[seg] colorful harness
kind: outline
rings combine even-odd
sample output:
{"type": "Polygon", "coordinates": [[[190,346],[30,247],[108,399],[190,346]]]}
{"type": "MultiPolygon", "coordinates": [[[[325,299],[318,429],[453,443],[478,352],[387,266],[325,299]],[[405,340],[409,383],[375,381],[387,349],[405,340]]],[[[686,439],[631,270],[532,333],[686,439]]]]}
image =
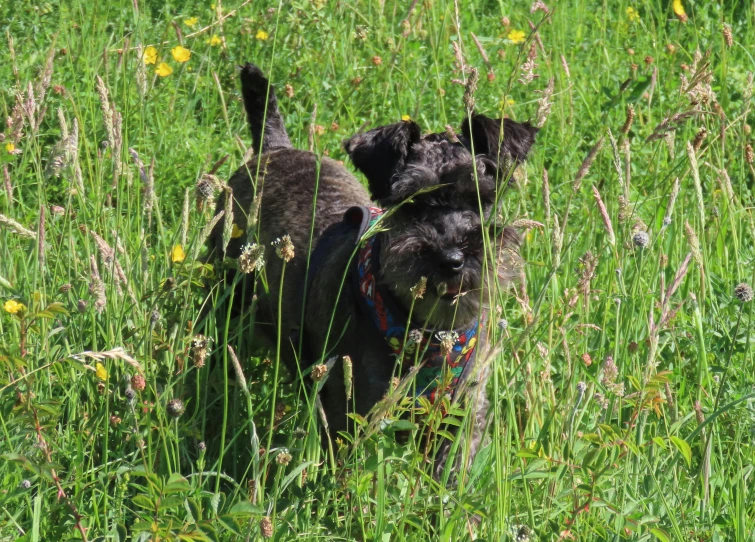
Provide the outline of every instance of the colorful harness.
{"type": "Polygon", "coordinates": [[[432,403],[446,394],[452,398],[456,387],[465,368],[474,356],[480,322],[476,320],[470,328],[462,332],[419,329],[407,330],[408,318],[394,302],[391,295],[376,279],[379,275],[379,238],[375,234],[364,240],[365,232],[377,222],[384,210],[373,207],[356,207],[348,210],[343,220],[353,223],[361,217],[358,239],[361,246],[357,254],[353,275],[361,305],[384,337],[393,355],[407,368],[417,365],[419,369],[415,379],[415,397],[425,396],[432,403]]]}

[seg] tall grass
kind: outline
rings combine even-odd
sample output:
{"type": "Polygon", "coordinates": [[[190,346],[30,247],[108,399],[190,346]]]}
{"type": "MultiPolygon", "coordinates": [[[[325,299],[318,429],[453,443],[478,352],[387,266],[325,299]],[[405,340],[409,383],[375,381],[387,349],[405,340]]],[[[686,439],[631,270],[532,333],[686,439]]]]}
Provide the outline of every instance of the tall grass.
{"type": "MultiPolygon", "coordinates": [[[[453,2],[219,2],[194,5],[148,1],[0,3],[0,123],[3,188],[0,198],[0,540],[248,540],[260,538],[350,540],[750,540],[755,526],[752,492],[755,364],[752,353],[753,216],[753,7],[747,3],[574,1],[543,6],[496,2],[454,6],[453,2]],[[330,451],[321,448],[317,402],[310,375],[289,375],[277,362],[254,354],[254,321],[216,312],[197,324],[203,306],[229,299],[234,290],[209,287],[225,270],[200,259],[214,204],[194,186],[216,187],[251,155],[234,68],[249,60],[261,65],[275,85],[294,145],[345,161],[339,141],[361,130],[409,116],[430,132],[459,127],[466,110],[461,64],[480,70],[475,109],[488,115],[545,121],[530,160],[517,174],[517,189],[502,197],[501,218],[525,231],[523,280],[513,291],[499,293],[497,339],[490,385],[489,436],[468,473],[446,488],[430,477],[428,444],[419,430],[407,444],[395,438],[399,408],[386,409],[382,423],[358,419],[359,435],[335,437],[330,451]]],[[[451,411],[466,426],[466,411],[451,411]]]]}

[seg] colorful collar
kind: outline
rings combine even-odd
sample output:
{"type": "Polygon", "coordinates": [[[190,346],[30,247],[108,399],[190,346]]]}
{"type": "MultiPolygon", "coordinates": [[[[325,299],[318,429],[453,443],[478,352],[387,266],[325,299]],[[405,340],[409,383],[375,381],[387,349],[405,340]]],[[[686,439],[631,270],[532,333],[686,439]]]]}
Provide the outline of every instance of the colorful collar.
{"type": "Polygon", "coordinates": [[[432,331],[419,329],[407,330],[407,317],[394,302],[389,292],[375,280],[379,273],[379,240],[376,234],[362,241],[364,232],[376,222],[384,211],[374,207],[368,207],[362,212],[369,211],[369,217],[363,217],[360,238],[362,245],[357,254],[355,278],[359,296],[366,311],[385,339],[393,355],[400,359],[404,367],[420,366],[415,381],[416,397],[424,396],[434,403],[440,397],[448,394],[451,398],[467,364],[473,359],[480,322],[476,320],[470,328],[463,332],[449,331],[432,331]]]}

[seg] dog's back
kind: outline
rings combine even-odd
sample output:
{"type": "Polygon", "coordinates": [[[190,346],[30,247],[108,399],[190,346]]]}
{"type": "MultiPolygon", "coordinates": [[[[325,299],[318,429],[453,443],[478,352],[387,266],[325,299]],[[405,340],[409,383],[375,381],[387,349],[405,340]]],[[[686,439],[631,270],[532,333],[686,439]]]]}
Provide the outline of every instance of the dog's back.
{"type": "MultiPolygon", "coordinates": [[[[303,306],[304,285],[307,280],[308,257],[321,233],[330,225],[340,220],[347,209],[356,205],[370,205],[371,200],[363,186],[339,163],[331,159],[293,148],[287,133],[278,107],[274,89],[256,66],[247,63],[242,69],[240,75],[242,95],[256,153],[249,162],[239,168],[228,182],[232,195],[234,225],[243,235],[230,239],[227,247],[223,248],[223,219],[218,223],[212,234],[209,245],[217,261],[225,257],[238,258],[245,244],[257,243],[265,248],[265,273],[267,292],[262,291],[262,282],[258,281],[257,290],[260,312],[256,318],[269,325],[256,326],[275,344],[276,334],[280,332],[284,349],[282,357],[293,371],[301,353],[298,349],[298,334],[303,306]],[[284,262],[277,256],[272,243],[286,235],[290,236],[296,255],[285,267],[285,280],[281,290],[284,262]],[[278,322],[279,295],[282,309],[280,330],[269,324],[278,322]],[[249,215],[259,209],[258,221],[252,220],[249,215]]],[[[245,282],[248,296],[253,290],[252,275],[247,275],[239,284],[235,297],[238,303],[245,282]]],[[[221,194],[217,201],[216,214],[225,209],[227,194],[221,194]]]]}

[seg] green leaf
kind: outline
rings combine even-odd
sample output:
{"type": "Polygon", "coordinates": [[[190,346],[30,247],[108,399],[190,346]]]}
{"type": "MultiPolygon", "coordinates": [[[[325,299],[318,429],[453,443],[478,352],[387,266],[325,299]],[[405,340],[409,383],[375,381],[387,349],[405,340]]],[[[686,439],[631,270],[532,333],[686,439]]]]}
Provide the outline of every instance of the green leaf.
{"type": "Polygon", "coordinates": [[[7,461],[18,463],[25,469],[31,472],[36,475],[41,476],[43,475],[43,471],[36,464],[32,463],[29,459],[24,456],[17,454],[12,453],[10,454],[3,454],[1,457],[7,461]]]}
{"type": "Polygon", "coordinates": [[[212,510],[214,515],[217,516],[222,508],[222,505],[225,501],[225,495],[221,493],[213,494],[210,500],[210,506],[212,510]]]}
{"type": "Polygon", "coordinates": [[[522,449],[515,453],[516,457],[530,459],[535,459],[539,457],[535,452],[530,449],[522,449]]]}
{"type": "MultiPolygon", "coordinates": [[[[226,515],[237,517],[250,517],[254,515],[262,515],[264,512],[262,508],[253,504],[248,501],[240,501],[231,506],[226,515]]],[[[312,462],[306,463],[311,465],[312,462]]]]}
{"type": "Polygon", "coordinates": [[[671,442],[685,459],[689,468],[691,465],[692,454],[691,449],[688,443],[684,440],[679,437],[675,436],[671,436],[670,439],[671,442]]]}
{"type": "Polygon", "coordinates": [[[601,430],[605,434],[607,438],[611,439],[612,438],[616,438],[616,431],[614,427],[610,425],[606,424],[598,424],[598,426],[601,430]]]}
{"type": "Polygon", "coordinates": [[[53,302],[46,307],[45,310],[46,311],[53,314],[68,314],[68,312],[65,308],[62,302],[53,302]]]}
{"type": "Polygon", "coordinates": [[[132,498],[132,503],[137,506],[151,511],[155,510],[156,506],[155,502],[149,497],[144,495],[137,495],[132,498]]]}
{"type": "Polygon", "coordinates": [[[462,423],[458,418],[451,416],[447,416],[443,418],[443,423],[449,425],[459,427],[463,424],[462,423]]]}
{"type": "Polygon", "coordinates": [[[116,542],[127,542],[128,535],[127,530],[125,526],[121,524],[117,524],[115,527],[115,534],[114,532],[116,542]]]}
{"type": "Polygon", "coordinates": [[[163,512],[169,509],[175,508],[183,504],[183,500],[179,497],[175,496],[171,496],[160,500],[158,511],[163,512]]]}
{"type": "Polygon", "coordinates": [[[450,432],[446,430],[438,430],[436,433],[437,435],[445,438],[452,442],[455,440],[455,435],[450,432]]]}
{"type": "Polygon", "coordinates": [[[635,376],[631,375],[627,375],[627,379],[635,390],[639,390],[643,388],[642,387],[639,381],[635,376]]]}
{"type": "Polygon", "coordinates": [[[596,444],[598,445],[603,444],[604,440],[601,436],[595,433],[585,433],[582,437],[582,438],[591,443],[596,444]]]}
{"type": "Polygon", "coordinates": [[[184,505],[191,519],[195,523],[199,523],[202,519],[201,509],[197,502],[193,499],[187,499],[184,501],[184,505]]]}
{"type": "Polygon", "coordinates": [[[186,478],[177,473],[170,474],[170,476],[164,486],[163,490],[164,494],[168,494],[182,492],[186,492],[191,490],[191,486],[186,478]]]}
{"type": "Polygon", "coordinates": [[[671,540],[670,535],[663,530],[664,529],[656,528],[652,528],[651,527],[650,532],[663,542],[670,542],[671,540]]]}
{"type": "Polygon", "coordinates": [[[225,528],[238,536],[241,536],[238,531],[238,527],[235,522],[233,516],[228,515],[224,514],[224,515],[219,516],[218,520],[225,528]]]}
{"type": "Polygon", "coordinates": [[[408,420],[401,420],[389,421],[383,429],[384,432],[405,431],[413,431],[417,429],[417,425],[408,420]]]}
{"type": "MultiPolygon", "coordinates": [[[[136,535],[137,533],[148,532],[148,533],[152,531],[152,522],[146,519],[142,519],[134,523],[131,528],[132,532],[132,535],[136,535]]],[[[134,540],[137,540],[136,536],[134,536],[134,540]]]]}
{"type": "Polygon", "coordinates": [[[285,477],[281,483],[280,490],[281,492],[285,490],[298,476],[303,470],[309,467],[314,464],[314,461],[308,461],[300,464],[294,469],[285,477]]]}
{"type": "Polygon", "coordinates": [[[366,419],[362,416],[356,413],[350,413],[346,415],[358,425],[361,426],[366,426],[368,423],[366,419]]]}

